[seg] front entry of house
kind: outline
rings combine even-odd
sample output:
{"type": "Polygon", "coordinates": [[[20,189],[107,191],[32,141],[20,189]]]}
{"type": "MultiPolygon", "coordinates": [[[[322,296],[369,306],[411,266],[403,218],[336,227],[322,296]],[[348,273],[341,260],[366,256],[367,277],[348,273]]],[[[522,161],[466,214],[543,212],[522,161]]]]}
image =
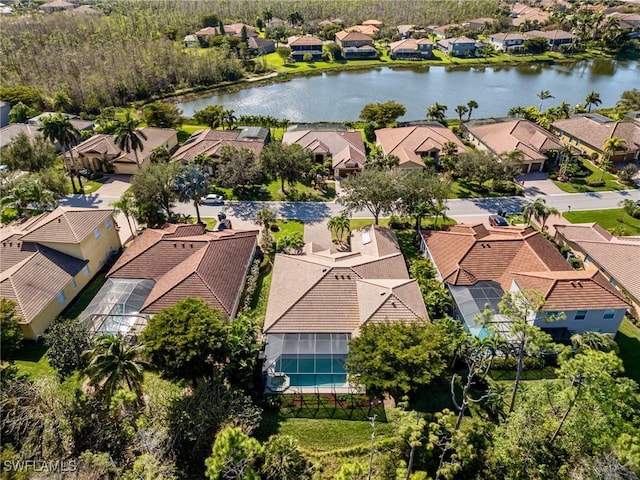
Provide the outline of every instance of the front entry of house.
{"type": "Polygon", "coordinates": [[[542,163],[537,162],[535,163],[531,163],[529,170],[529,172],[540,172],[542,168],[542,163]]]}

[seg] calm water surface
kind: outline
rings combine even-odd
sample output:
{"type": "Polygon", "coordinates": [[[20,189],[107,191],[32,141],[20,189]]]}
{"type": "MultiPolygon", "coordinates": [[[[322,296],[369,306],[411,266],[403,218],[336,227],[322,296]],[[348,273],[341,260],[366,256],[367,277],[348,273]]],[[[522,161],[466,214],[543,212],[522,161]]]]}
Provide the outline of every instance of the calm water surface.
{"type": "Polygon", "coordinates": [[[194,112],[212,104],[220,104],[235,111],[235,115],[270,115],[277,118],[286,118],[293,122],[356,121],[363,106],[369,103],[396,100],[408,109],[402,120],[425,118],[427,107],[437,101],[448,106],[447,117],[455,117],[455,107],[474,98],[480,107],[473,112],[473,117],[505,116],[512,106],[540,105],[536,93],[548,89],[555,98],[546,100],[543,107],[557,106],[563,99],[571,104],[584,103],[585,95],[594,90],[599,93],[604,107],[613,106],[623,91],[640,87],[640,62],[599,59],[556,65],[532,64],[502,67],[481,66],[471,67],[420,67],[399,69],[383,68],[358,71],[328,72],[312,77],[296,78],[287,82],[241,90],[235,93],[216,95],[178,104],[185,116],[192,116],[194,112]]]}

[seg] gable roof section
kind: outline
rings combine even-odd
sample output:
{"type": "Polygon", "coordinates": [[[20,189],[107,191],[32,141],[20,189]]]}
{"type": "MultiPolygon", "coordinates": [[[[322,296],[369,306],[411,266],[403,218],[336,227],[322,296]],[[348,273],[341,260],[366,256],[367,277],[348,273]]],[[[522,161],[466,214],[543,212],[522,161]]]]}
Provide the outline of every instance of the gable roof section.
{"type": "Polygon", "coordinates": [[[347,42],[354,41],[367,42],[372,45],[373,41],[370,35],[356,31],[340,31],[335,34],[337,40],[341,42],[347,42]]]}
{"type": "Polygon", "coordinates": [[[244,131],[242,130],[229,130],[225,131],[206,129],[195,132],[172,156],[172,161],[179,161],[182,163],[187,163],[193,160],[197,155],[202,154],[208,155],[214,157],[219,156],[219,152],[222,147],[227,145],[239,148],[247,148],[253,151],[254,155],[258,158],[264,146],[264,142],[259,140],[244,140],[240,139],[244,131]]]}
{"type": "Polygon", "coordinates": [[[16,301],[18,313],[25,323],[29,323],[50,303],[56,298],[58,294],[82,269],[88,261],[78,259],[44,246],[29,242],[17,242],[5,243],[0,248],[2,263],[0,278],[0,296],[16,301]]]}
{"type": "Polygon", "coordinates": [[[385,155],[395,154],[399,159],[401,164],[409,162],[425,165],[420,155],[435,150],[440,151],[447,142],[452,142],[456,144],[458,148],[457,153],[465,153],[467,149],[460,139],[444,126],[435,123],[431,125],[380,129],[375,131],[377,142],[382,148],[385,155]]]}
{"type": "Polygon", "coordinates": [[[94,229],[97,227],[113,214],[113,209],[90,209],[67,207],[59,207],[53,211],[39,217],[35,223],[29,223],[26,228],[22,237],[22,241],[36,242],[79,243],[83,241],[88,235],[93,234],[94,229]]]}
{"type": "Polygon", "coordinates": [[[558,120],[552,123],[553,127],[601,151],[606,140],[612,137],[617,137],[624,140],[627,148],[625,152],[636,152],[640,147],[640,125],[630,121],[618,122],[599,116],[584,114],[579,115],[574,115],[568,119],[558,120]]]}
{"type": "Polygon", "coordinates": [[[349,160],[356,162],[360,168],[363,166],[365,159],[365,147],[360,133],[352,131],[312,130],[294,130],[285,132],[282,140],[284,144],[291,144],[296,143],[315,152],[327,153],[332,155],[334,168],[340,164],[349,160]]]}
{"type": "Polygon", "coordinates": [[[468,131],[489,149],[497,154],[506,153],[516,150],[520,151],[524,156],[524,161],[541,160],[546,160],[545,152],[552,150],[561,150],[564,146],[559,138],[527,120],[513,120],[503,122],[489,123],[467,127],[468,131]]]}
{"type": "Polygon", "coordinates": [[[321,48],[323,43],[320,39],[309,34],[308,35],[294,36],[288,37],[288,42],[287,44],[289,47],[294,46],[316,46],[321,48]]]}
{"type": "Polygon", "coordinates": [[[633,297],[640,302],[640,238],[615,237],[597,224],[574,224],[576,225],[557,226],[557,232],[591,258],[598,267],[602,269],[633,297]]]}
{"type": "Polygon", "coordinates": [[[619,294],[602,273],[597,270],[589,271],[561,271],[539,272],[522,272],[514,274],[514,280],[522,290],[536,290],[542,292],[545,298],[545,304],[541,310],[550,311],[599,310],[610,309],[625,309],[629,307],[628,302],[619,294]]]}
{"type": "Polygon", "coordinates": [[[257,231],[234,231],[206,232],[201,225],[171,225],[161,229],[148,229],[138,236],[107,274],[108,278],[129,278],[154,280],[155,284],[141,309],[142,313],[152,314],[157,313],[164,308],[174,305],[177,301],[192,296],[201,297],[214,308],[218,308],[227,316],[233,315],[236,304],[243,287],[247,268],[255,250],[257,231]]]}
{"type": "Polygon", "coordinates": [[[404,319],[427,318],[423,300],[416,282],[409,278],[402,254],[389,233],[377,227],[371,226],[352,233],[352,252],[321,251],[308,244],[304,255],[297,256],[278,254],[276,258],[264,327],[264,333],[327,332],[356,333],[361,323],[371,318],[379,319],[391,312],[396,312],[395,316],[388,319],[404,319]],[[368,298],[374,290],[378,296],[381,289],[394,299],[395,305],[386,305],[378,298],[368,298]],[[366,285],[358,286],[360,281],[366,281],[366,285]],[[361,234],[365,234],[364,243],[361,234]]]}
{"type": "Polygon", "coordinates": [[[428,39],[421,39],[407,38],[389,44],[390,50],[395,53],[406,52],[413,52],[418,51],[419,45],[433,45],[432,41],[428,39]]]}

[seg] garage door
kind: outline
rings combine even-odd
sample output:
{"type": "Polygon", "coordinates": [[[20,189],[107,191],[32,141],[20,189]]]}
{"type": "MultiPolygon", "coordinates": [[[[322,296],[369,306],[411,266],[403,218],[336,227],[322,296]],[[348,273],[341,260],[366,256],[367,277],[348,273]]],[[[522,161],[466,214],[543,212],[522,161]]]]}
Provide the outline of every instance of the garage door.
{"type": "Polygon", "coordinates": [[[530,168],[530,172],[537,172],[541,171],[542,163],[532,163],[530,168]]]}

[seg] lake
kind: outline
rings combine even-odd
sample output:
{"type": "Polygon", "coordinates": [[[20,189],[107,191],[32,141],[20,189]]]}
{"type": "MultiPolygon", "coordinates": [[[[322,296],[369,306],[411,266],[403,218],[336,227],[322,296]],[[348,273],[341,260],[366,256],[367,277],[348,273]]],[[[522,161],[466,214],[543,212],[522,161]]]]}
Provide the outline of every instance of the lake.
{"type": "Polygon", "coordinates": [[[564,100],[573,105],[583,103],[586,95],[594,90],[600,94],[603,107],[613,107],[623,91],[640,87],[640,62],[597,59],[552,65],[540,64],[521,64],[516,66],[428,67],[391,68],[385,67],[357,71],[325,72],[316,76],[295,78],[290,81],[246,89],[233,93],[210,96],[178,104],[184,115],[190,117],[194,112],[212,104],[220,104],[235,111],[235,115],[268,115],[278,118],[285,118],[293,122],[340,122],[357,120],[364,104],[393,100],[405,106],[408,112],[401,120],[425,119],[427,107],[437,101],[448,106],[447,117],[455,118],[454,108],[474,98],[480,107],[472,113],[474,117],[506,116],[510,108],[517,106],[540,105],[536,93],[548,89],[555,98],[545,100],[543,108],[558,105],[564,100]]]}

